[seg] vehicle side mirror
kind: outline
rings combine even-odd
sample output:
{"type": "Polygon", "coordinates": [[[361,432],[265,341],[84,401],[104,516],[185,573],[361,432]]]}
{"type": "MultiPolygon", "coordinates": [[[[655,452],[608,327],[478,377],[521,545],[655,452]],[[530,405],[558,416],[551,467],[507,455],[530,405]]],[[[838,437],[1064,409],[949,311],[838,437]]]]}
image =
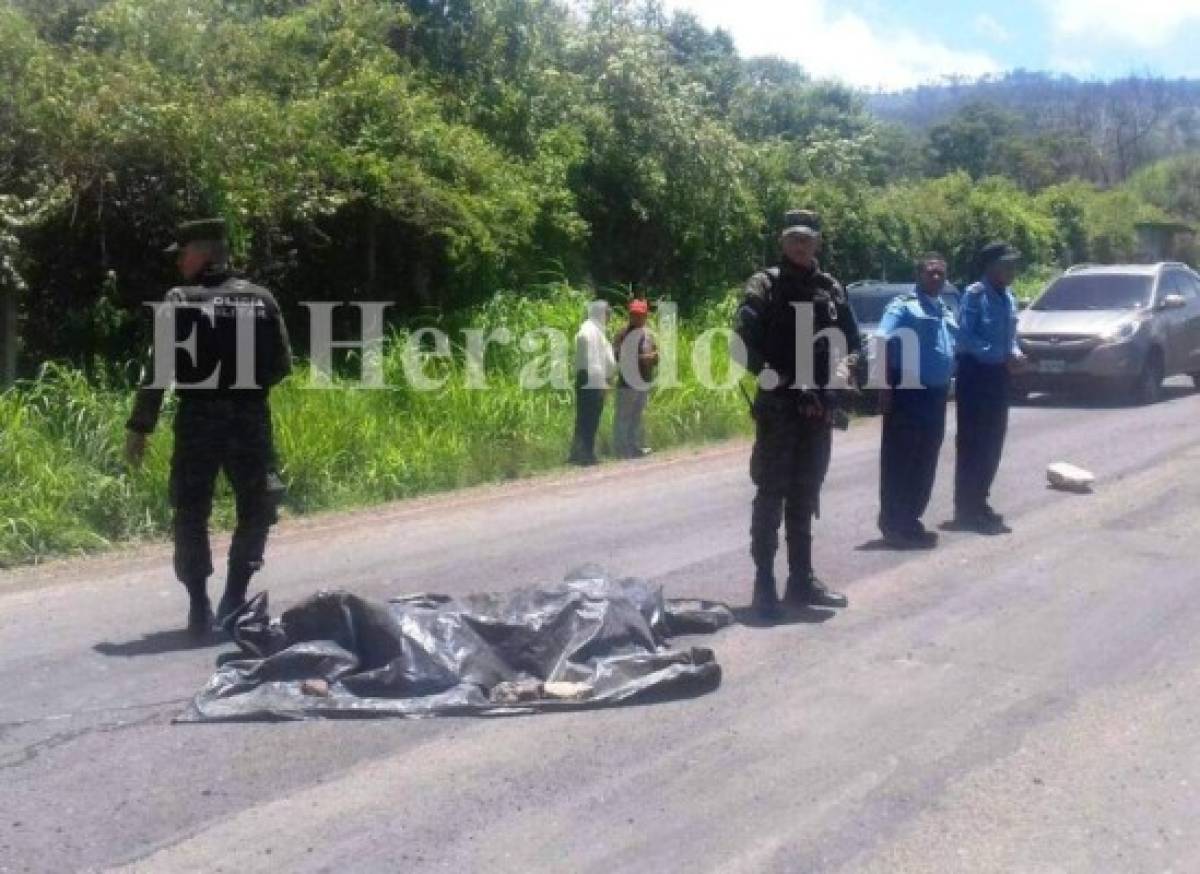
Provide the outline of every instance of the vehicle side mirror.
{"type": "Polygon", "coordinates": [[[1187,303],[1186,299],[1182,295],[1176,294],[1169,294],[1160,301],[1159,306],[1159,310],[1171,310],[1180,309],[1186,307],[1187,303]]]}

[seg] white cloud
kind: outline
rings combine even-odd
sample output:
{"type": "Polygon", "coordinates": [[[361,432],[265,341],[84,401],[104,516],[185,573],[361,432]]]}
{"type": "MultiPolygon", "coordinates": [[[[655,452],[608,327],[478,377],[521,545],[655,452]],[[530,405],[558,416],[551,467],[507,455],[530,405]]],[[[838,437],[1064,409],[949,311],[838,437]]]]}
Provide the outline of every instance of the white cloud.
{"type": "Polygon", "coordinates": [[[708,27],[721,27],[732,33],[741,52],[746,55],[777,55],[796,62],[817,77],[835,78],[857,87],[895,89],[908,87],[949,75],[977,76],[1000,71],[1000,64],[986,53],[954,50],[931,35],[912,28],[876,27],[860,14],[834,10],[828,0],[668,0],[671,8],[694,12],[708,27]]]}
{"type": "Polygon", "coordinates": [[[987,13],[980,13],[976,18],[974,23],[976,31],[984,38],[1003,43],[1011,40],[1011,35],[1007,28],[993,16],[987,13]]]}
{"type": "Polygon", "coordinates": [[[1179,36],[1180,30],[1190,25],[1200,24],[1200,3],[1195,0],[1141,0],[1132,6],[1125,0],[1043,0],[1059,41],[1094,39],[1142,48],[1152,48],[1166,45],[1179,36]]]}

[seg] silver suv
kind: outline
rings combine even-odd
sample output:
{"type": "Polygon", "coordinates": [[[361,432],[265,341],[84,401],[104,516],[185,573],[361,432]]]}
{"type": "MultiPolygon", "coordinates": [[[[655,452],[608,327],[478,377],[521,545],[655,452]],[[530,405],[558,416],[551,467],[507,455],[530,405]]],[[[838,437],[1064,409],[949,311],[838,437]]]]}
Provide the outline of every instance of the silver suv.
{"type": "Polygon", "coordinates": [[[1200,389],[1200,276],[1185,264],[1172,262],[1149,265],[1084,265],[1073,267],[1055,281],[1019,316],[1018,341],[1032,367],[1014,383],[1018,397],[1033,391],[1055,391],[1098,386],[1122,393],[1137,403],[1150,403],[1159,398],[1164,378],[1188,373],[1200,389]]]}

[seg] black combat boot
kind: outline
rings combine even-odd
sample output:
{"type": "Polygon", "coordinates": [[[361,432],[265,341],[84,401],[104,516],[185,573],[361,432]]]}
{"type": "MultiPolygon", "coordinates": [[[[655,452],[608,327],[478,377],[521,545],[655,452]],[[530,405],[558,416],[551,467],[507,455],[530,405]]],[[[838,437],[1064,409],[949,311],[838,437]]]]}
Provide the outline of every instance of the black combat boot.
{"type": "Polygon", "coordinates": [[[815,606],[833,608],[844,608],[848,606],[848,599],[842,594],[829,590],[813,571],[811,558],[812,540],[811,536],[793,535],[788,540],[789,575],[786,589],[785,600],[790,606],[799,607],[815,606]]]}
{"type": "Polygon", "coordinates": [[[213,617],[211,606],[206,590],[206,579],[184,583],[190,599],[187,623],[187,631],[194,635],[203,635],[209,633],[212,627],[213,617]]]}
{"type": "Polygon", "coordinates": [[[798,580],[789,574],[786,596],[787,604],[794,606],[814,606],[840,609],[848,606],[848,598],[843,594],[830,590],[813,572],[809,571],[807,579],[798,580]]]}
{"type": "Polygon", "coordinates": [[[253,572],[243,568],[230,568],[227,573],[226,587],[218,606],[216,617],[216,626],[222,630],[231,631],[235,620],[246,604],[246,595],[251,577],[253,572]]]}
{"type": "Polygon", "coordinates": [[[755,576],[752,604],[752,608],[760,619],[771,621],[778,620],[783,616],[778,597],[776,581],[773,572],[769,570],[758,570],[755,576]]]}
{"type": "Polygon", "coordinates": [[[764,510],[764,506],[769,510],[771,506],[756,499],[755,512],[751,530],[751,555],[755,568],[755,575],[751,607],[760,620],[775,621],[783,617],[774,573],[775,559],[778,547],[777,528],[780,520],[764,510]]]}

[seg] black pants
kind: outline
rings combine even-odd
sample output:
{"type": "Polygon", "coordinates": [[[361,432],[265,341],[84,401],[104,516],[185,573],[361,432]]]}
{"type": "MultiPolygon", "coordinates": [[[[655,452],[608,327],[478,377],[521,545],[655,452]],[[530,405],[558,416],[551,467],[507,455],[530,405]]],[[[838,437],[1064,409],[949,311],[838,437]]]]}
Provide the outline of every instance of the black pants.
{"type": "Polygon", "coordinates": [[[569,461],[578,464],[590,464],[596,461],[595,444],[605,402],[606,388],[588,388],[588,374],[583,371],[577,371],[575,380],[576,398],[576,410],[574,436],[569,461]]]}
{"type": "Polygon", "coordinates": [[[760,578],[771,577],[779,541],[779,528],[782,521],[786,531],[790,575],[803,580],[811,570],[812,520],[819,515],[821,489],[831,461],[832,434],[829,424],[801,415],[796,391],[783,390],[778,392],[761,392],[755,404],[756,436],[751,459],[751,477],[757,489],[752,508],[751,535],[751,554],[760,578]]]}
{"type": "Polygon", "coordinates": [[[958,364],[957,403],[957,456],[955,494],[956,514],[960,516],[976,515],[988,508],[988,497],[1000,465],[1008,426],[1009,408],[1009,373],[1006,365],[983,364],[970,357],[961,357],[958,364]]]}
{"type": "Polygon", "coordinates": [[[208,526],[217,476],[223,469],[235,494],[236,524],[228,557],[229,579],[246,582],[262,566],[269,529],[277,519],[276,506],[268,491],[268,476],[274,464],[270,412],[265,397],[232,398],[215,394],[211,397],[187,396],[181,399],[175,422],[175,443],[170,476],[170,492],[174,515],[175,570],[179,580],[190,588],[203,583],[213,571],[208,526]]]}
{"type": "Polygon", "coordinates": [[[895,389],[892,410],[884,416],[881,442],[880,529],[884,534],[913,534],[923,530],[920,521],[928,506],[935,481],[940,451],[945,438],[947,389],[926,388],[910,390],[895,389]]]}

